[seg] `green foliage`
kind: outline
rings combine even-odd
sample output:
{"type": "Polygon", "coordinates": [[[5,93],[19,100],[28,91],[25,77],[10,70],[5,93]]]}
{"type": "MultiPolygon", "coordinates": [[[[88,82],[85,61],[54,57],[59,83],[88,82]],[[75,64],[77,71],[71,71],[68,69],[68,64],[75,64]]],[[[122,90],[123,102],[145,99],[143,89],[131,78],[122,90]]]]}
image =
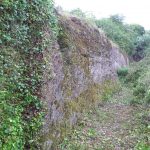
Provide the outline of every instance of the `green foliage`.
{"type": "Polygon", "coordinates": [[[126,76],[125,80],[125,83],[128,83],[132,85],[133,87],[136,86],[139,78],[140,77],[143,70],[141,69],[138,69],[134,70],[128,72],[130,73],[126,76]]]}
{"type": "Polygon", "coordinates": [[[13,148],[14,149],[23,149],[24,141],[24,135],[22,127],[22,122],[21,113],[23,110],[23,108],[19,105],[18,107],[17,104],[13,104],[9,103],[9,100],[13,101],[12,100],[14,99],[14,95],[11,92],[7,91],[2,91],[1,89],[0,94],[0,108],[1,114],[0,118],[1,122],[0,131],[0,138],[1,136],[0,143],[0,147],[5,150],[9,150],[13,148]],[[7,144],[4,144],[5,143],[7,144]]]}
{"type": "Polygon", "coordinates": [[[96,132],[94,128],[89,128],[87,134],[89,137],[93,137],[93,139],[96,135],[96,132]]]}
{"type": "Polygon", "coordinates": [[[130,25],[129,26],[129,27],[131,30],[132,31],[136,34],[138,35],[136,36],[142,36],[145,32],[145,30],[143,26],[136,24],[132,24],[130,25]]]}
{"type": "Polygon", "coordinates": [[[113,22],[120,24],[123,24],[124,18],[124,16],[116,14],[115,15],[111,15],[110,18],[113,22]]]}
{"type": "Polygon", "coordinates": [[[134,24],[126,24],[122,21],[124,21],[124,17],[117,14],[115,15],[110,16],[110,18],[100,19],[102,20],[96,20],[96,24],[98,27],[103,29],[108,37],[114,42],[119,45],[120,48],[135,59],[137,61],[141,60],[144,56],[144,52],[149,45],[149,41],[150,41],[149,37],[150,37],[148,32],[145,31],[144,27],[140,26],[142,25],[134,24]]]}
{"type": "Polygon", "coordinates": [[[124,67],[125,68],[121,68],[117,70],[117,72],[118,76],[123,77],[127,75],[128,73],[128,68],[124,67]]]}
{"type": "Polygon", "coordinates": [[[76,8],[78,9],[75,9],[70,12],[71,14],[81,18],[85,18],[86,16],[86,15],[80,8],[76,8]]]}
{"type": "Polygon", "coordinates": [[[150,62],[149,55],[144,58],[144,59],[137,63],[133,63],[132,65],[133,66],[129,68],[129,72],[124,79],[124,83],[128,86],[133,90],[133,96],[134,96],[131,102],[133,104],[149,104],[150,100],[150,70],[149,66],[150,62]]]}
{"type": "Polygon", "coordinates": [[[139,98],[137,99],[139,99],[143,98],[146,92],[145,86],[142,84],[138,84],[135,88],[133,92],[133,95],[137,97],[139,98]]]}
{"type": "Polygon", "coordinates": [[[39,130],[42,124],[43,113],[42,104],[40,100],[41,90],[40,92],[40,87],[42,83],[42,70],[45,65],[43,59],[43,52],[51,43],[51,39],[46,37],[46,32],[53,32],[53,39],[57,34],[57,25],[56,27],[57,20],[54,14],[53,9],[53,0],[35,0],[31,1],[23,0],[3,0],[0,7],[1,15],[1,27],[0,25],[1,30],[0,34],[1,38],[0,43],[1,43],[0,64],[0,110],[1,114],[0,119],[0,150],[11,150],[34,149],[38,149],[39,145],[37,143],[39,136],[38,137],[39,130]],[[50,28],[53,31],[49,31],[50,28]]]}
{"type": "Polygon", "coordinates": [[[140,143],[138,143],[135,148],[137,150],[149,150],[150,148],[150,146],[149,146],[146,144],[142,142],[140,143]]]}
{"type": "Polygon", "coordinates": [[[119,45],[121,49],[128,53],[130,55],[132,55],[134,48],[135,39],[134,35],[130,30],[127,25],[124,25],[123,20],[123,18],[122,17],[118,15],[114,15],[109,18],[98,20],[96,22],[97,26],[102,29],[103,29],[107,36],[114,42],[119,45]]]}
{"type": "Polygon", "coordinates": [[[143,34],[143,35],[138,37],[136,41],[136,47],[137,51],[139,51],[145,49],[150,46],[150,41],[149,43],[150,39],[150,33],[147,33],[143,34]]]}
{"type": "Polygon", "coordinates": [[[96,18],[95,17],[92,13],[88,12],[84,12],[79,8],[73,10],[69,13],[75,16],[80,18],[81,19],[82,19],[88,23],[88,24],[96,26],[95,23],[96,18]]]}

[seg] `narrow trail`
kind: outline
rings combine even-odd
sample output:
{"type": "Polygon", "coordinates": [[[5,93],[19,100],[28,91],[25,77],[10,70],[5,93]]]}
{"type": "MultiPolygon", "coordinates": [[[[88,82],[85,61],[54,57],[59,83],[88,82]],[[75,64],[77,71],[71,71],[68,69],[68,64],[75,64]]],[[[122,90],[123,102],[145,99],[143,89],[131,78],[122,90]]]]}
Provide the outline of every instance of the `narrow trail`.
{"type": "Polygon", "coordinates": [[[100,106],[96,113],[92,113],[89,115],[89,119],[86,120],[86,125],[83,129],[83,133],[91,132],[91,138],[87,138],[86,141],[87,148],[93,150],[91,149],[96,149],[115,150],[125,150],[134,148],[134,147],[138,141],[138,137],[133,134],[137,127],[137,121],[135,117],[137,109],[132,106],[127,105],[123,104],[115,104],[111,103],[113,104],[105,104],[104,106],[100,106]]]}
{"type": "Polygon", "coordinates": [[[100,103],[94,110],[89,111],[89,113],[85,114],[84,118],[82,121],[74,131],[64,143],[64,147],[60,149],[71,150],[150,150],[150,146],[145,148],[138,148],[136,147],[140,144],[137,143],[145,143],[150,145],[150,141],[148,134],[150,134],[150,131],[145,130],[145,126],[150,123],[149,121],[145,120],[144,119],[143,114],[143,110],[150,113],[150,110],[148,110],[144,106],[138,105],[140,106],[133,106],[131,105],[126,101],[123,102],[124,96],[127,93],[123,90],[122,93],[118,95],[115,95],[115,98],[112,98],[112,100],[103,104],[100,103]]]}

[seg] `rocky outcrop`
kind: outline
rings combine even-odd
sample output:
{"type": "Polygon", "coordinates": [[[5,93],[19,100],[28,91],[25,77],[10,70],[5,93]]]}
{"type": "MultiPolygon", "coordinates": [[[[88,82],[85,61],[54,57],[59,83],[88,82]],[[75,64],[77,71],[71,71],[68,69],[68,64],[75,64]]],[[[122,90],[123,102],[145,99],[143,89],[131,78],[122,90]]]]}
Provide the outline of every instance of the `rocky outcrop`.
{"type": "Polygon", "coordinates": [[[49,150],[51,144],[56,142],[59,138],[63,137],[65,132],[67,128],[69,128],[77,122],[77,118],[81,115],[79,114],[100,98],[99,95],[103,89],[102,85],[107,81],[115,81],[117,77],[116,70],[121,67],[128,65],[128,59],[126,55],[120,52],[119,48],[114,44],[98,29],[75,17],[71,16],[67,16],[58,14],[59,19],[60,33],[58,37],[58,40],[53,43],[53,47],[50,48],[51,50],[45,53],[47,65],[49,71],[45,70],[44,77],[45,83],[43,86],[43,99],[45,104],[47,108],[47,112],[42,132],[42,139],[44,150],[49,150]]]}

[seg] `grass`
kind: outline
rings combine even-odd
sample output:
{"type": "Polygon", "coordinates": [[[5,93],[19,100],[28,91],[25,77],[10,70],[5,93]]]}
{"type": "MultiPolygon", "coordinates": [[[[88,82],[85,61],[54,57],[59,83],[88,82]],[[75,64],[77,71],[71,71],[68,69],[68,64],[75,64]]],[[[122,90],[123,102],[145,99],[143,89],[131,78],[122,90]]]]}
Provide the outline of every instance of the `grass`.
{"type": "Polygon", "coordinates": [[[99,109],[103,109],[98,112],[98,113],[94,111],[94,110],[89,113],[85,114],[84,118],[78,125],[63,141],[58,147],[58,150],[109,150],[107,149],[115,150],[117,147],[123,149],[131,149],[131,148],[135,150],[149,150],[149,140],[150,128],[146,123],[147,120],[143,120],[144,116],[147,116],[148,112],[148,108],[143,111],[144,107],[121,106],[122,108],[119,109],[118,106],[120,107],[120,105],[113,104],[109,105],[106,104],[106,106],[100,106],[99,109]],[[120,111],[118,113],[117,107],[120,111]]]}

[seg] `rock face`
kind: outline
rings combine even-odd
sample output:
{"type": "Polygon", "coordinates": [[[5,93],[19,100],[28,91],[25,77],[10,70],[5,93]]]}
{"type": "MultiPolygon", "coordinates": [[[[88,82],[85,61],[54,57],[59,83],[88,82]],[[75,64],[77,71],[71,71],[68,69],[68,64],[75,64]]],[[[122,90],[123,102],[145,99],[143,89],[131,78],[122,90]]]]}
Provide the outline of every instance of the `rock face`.
{"type": "Polygon", "coordinates": [[[51,68],[50,73],[47,70],[44,77],[45,83],[43,86],[43,99],[46,105],[47,109],[47,113],[44,124],[42,132],[43,135],[42,138],[44,145],[44,150],[49,150],[50,144],[55,143],[56,139],[63,137],[63,132],[67,128],[73,125],[77,122],[77,118],[81,115],[79,114],[92,103],[98,100],[97,94],[99,94],[97,90],[99,86],[103,84],[106,81],[114,80],[115,81],[117,77],[116,70],[121,67],[128,65],[128,60],[127,56],[120,52],[119,48],[115,45],[100,31],[96,28],[77,18],[72,16],[65,16],[58,14],[59,19],[59,23],[61,30],[59,35],[58,40],[53,43],[53,47],[50,48],[50,52],[46,52],[45,56],[47,57],[47,67],[51,68]],[[51,76],[49,79],[49,73],[51,76]]]}

